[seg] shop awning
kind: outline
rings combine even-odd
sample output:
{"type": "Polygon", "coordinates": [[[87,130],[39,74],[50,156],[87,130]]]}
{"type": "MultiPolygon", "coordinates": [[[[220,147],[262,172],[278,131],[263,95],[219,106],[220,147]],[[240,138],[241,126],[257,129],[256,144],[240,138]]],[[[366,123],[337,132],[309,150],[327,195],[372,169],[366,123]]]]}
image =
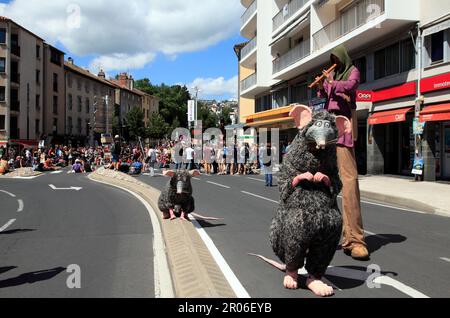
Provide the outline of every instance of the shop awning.
{"type": "Polygon", "coordinates": [[[266,127],[270,125],[286,123],[290,122],[294,123],[294,119],[291,117],[286,117],[284,118],[279,118],[267,120],[258,121],[246,124],[248,125],[246,126],[253,127],[266,127]]]}
{"type": "Polygon", "coordinates": [[[412,110],[413,110],[413,106],[408,108],[398,109],[394,110],[384,111],[373,113],[369,118],[369,125],[385,124],[398,122],[402,122],[406,121],[406,114],[412,110]]]}
{"type": "Polygon", "coordinates": [[[37,147],[39,143],[37,142],[39,141],[29,140],[10,140],[9,144],[10,143],[12,145],[20,145],[24,147],[37,147]]]}
{"type": "Polygon", "coordinates": [[[429,106],[424,108],[420,114],[420,122],[441,121],[445,121],[450,120],[450,103],[446,104],[444,104],[429,106]]]}

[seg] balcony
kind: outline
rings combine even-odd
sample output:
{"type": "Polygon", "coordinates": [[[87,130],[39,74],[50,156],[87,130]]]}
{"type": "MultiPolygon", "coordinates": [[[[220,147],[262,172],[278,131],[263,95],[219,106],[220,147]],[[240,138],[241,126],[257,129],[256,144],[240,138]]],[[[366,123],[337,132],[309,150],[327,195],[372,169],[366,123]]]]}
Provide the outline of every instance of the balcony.
{"type": "Polygon", "coordinates": [[[280,72],[290,66],[306,57],[310,55],[311,52],[310,47],[310,39],[302,42],[298,45],[281,56],[273,62],[273,74],[280,72]]]}
{"type": "Polygon", "coordinates": [[[241,35],[249,39],[253,38],[255,36],[257,27],[256,18],[257,5],[257,1],[255,0],[247,9],[241,18],[241,35]]]}
{"type": "Polygon", "coordinates": [[[15,84],[20,84],[20,74],[18,73],[12,73],[11,76],[11,82],[15,84]]]}
{"type": "Polygon", "coordinates": [[[241,25],[242,27],[248,23],[250,19],[256,11],[257,9],[257,1],[255,0],[247,9],[244,13],[241,18],[241,25]]]}
{"type": "Polygon", "coordinates": [[[11,111],[21,112],[20,111],[20,101],[16,100],[12,100],[14,101],[11,101],[11,108],[10,106],[11,111]]]}
{"type": "Polygon", "coordinates": [[[257,74],[255,71],[255,73],[251,75],[245,79],[241,81],[241,92],[243,92],[247,90],[253,86],[255,86],[257,82],[257,74]]]}
{"type": "Polygon", "coordinates": [[[307,0],[291,0],[285,7],[281,9],[277,15],[273,18],[273,31],[275,31],[282,25],[297,12],[309,1],[307,0]]]}
{"type": "Polygon", "coordinates": [[[11,47],[11,54],[15,56],[20,57],[21,55],[21,50],[20,46],[14,45],[12,46],[11,47]]]}
{"type": "Polygon", "coordinates": [[[249,42],[248,42],[246,46],[242,49],[241,54],[241,64],[246,67],[250,67],[254,65],[256,62],[256,58],[249,59],[251,58],[248,57],[255,55],[256,50],[257,46],[257,37],[255,37],[249,42]]]}
{"type": "Polygon", "coordinates": [[[336,19],[324,27],[324,28],[313,35],[314,47],[314,51],[320,50],[320,49],[346,35],[364,25],[370,21],[384,14],[385,10],[385,0],[363,0],[341,14],[341,16],[336,19]],[[375,10],[368,10],[368,8],[378,8],[375,10]]]}

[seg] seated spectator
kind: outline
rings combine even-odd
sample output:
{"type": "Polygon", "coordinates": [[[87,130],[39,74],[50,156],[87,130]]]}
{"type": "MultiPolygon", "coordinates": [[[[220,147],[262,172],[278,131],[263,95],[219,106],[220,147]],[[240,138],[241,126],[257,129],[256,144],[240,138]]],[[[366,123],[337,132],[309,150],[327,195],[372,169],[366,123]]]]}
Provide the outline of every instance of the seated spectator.
{"type": "Polygon", "coordinates": [[[83,173],[84,171],[83,167],[80,160],[76,160],[74,165],[72,167],[73,172],[76,173],[83,173]]]}
{"type": "Polygon", "coordinates": [[[92,173],[93,171],[93,170],[89,162],[90,161],[85,161],[83,162],[84,170],[87,173],[92,173]]]}
{"type": "Polygon", "coordinates": [[[143,165],[140,161],[136,161],[131,165],[130,174],[133,175],[140,175],[142,173],[143,165]]]}
{"type": "Polygon", "coordinates": [[[126,161],[122,161],[119,167],[118,171],[124,173],[128,174],[130,170],[130,166],[126,161]]]}
{"type": "Polygon", "coordinates": [[[9,165],[7,161],[3,159],[0,159],[0,175],[5,174],[9,172],[9,165]]]}

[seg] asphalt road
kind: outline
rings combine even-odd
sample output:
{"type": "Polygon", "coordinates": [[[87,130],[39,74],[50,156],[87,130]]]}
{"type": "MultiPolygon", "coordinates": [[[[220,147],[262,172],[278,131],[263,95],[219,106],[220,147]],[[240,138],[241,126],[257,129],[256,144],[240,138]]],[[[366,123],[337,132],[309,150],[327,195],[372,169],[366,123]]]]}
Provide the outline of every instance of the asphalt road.
{"type": "MultiPolygon", "coordinates": [[[[338,250],[326,278],[337,288],[335,297],[341,298],[350,297],[379,297],[396,298],[419,297],[450,297],[450,285],[447,278],[450,277],[450,218],[426,214],[415,213],[379,205],[375,202],[364,202],[363,207],[363,217],[367,233],[366,240],[372,255],[370,261],[363,262],[354,260],[338,250]],[[372,268],[379,268],[380,272],[375,276],[382,276],[374,281],[378,286],[366,282],[373,282],[372,268]]],[[[277,298],[294,298],[313,297],[311,293],[303,288],[296,291],[284,290],[282,283],[284,274],[246,253],[258,253],[276,260],[269,243],[268,234],[271,221],[276,211],[279,198],[278,188],[265,188],[263,177],[257,176],[203,176],[192,181],[198,214],[224,218],[224,222],[200,222],[250,297],[277,298]]],[[[143,175],[140,180],[159,189],[163,188],[168,180],[161,175],[154,177],[143,175]]]]}
{"type": "Polygon", "coordinates": [[[0,298],[11,297],[60,297],[64,298],[77,297],[85,298],[110,297],[140,297],[151,298],[155,296],[153,261],[153,235],[151,221],[147,210],[135,197],[123,191],[90,181],[86,175],[73,175],[64,171],[59,174],[47,174],[31,180],[0,179],[0,298]],[[50,183],[57,188],[83,187],[79,190],[52,190],[50,183]],[[68,288],[77,286],[78,281],[81,288],[68,288]],[[81,280],[77,280],[78,269],[81,280]]]}

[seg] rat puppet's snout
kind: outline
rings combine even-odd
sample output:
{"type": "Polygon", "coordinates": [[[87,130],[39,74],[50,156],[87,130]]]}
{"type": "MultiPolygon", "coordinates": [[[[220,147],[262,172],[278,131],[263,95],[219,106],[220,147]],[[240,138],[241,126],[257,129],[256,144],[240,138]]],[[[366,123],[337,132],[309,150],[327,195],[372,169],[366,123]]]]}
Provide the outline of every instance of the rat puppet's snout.
{"type": "Polygon", "coordinates": [[[325,149],[327,145],[331,143],[336,140],[337,136],[331,125],[331,122],[326,120],[317,120],[308,130],[306,134],[306,138],[308,142],[315,145],[317,149],[325,149]]]}

